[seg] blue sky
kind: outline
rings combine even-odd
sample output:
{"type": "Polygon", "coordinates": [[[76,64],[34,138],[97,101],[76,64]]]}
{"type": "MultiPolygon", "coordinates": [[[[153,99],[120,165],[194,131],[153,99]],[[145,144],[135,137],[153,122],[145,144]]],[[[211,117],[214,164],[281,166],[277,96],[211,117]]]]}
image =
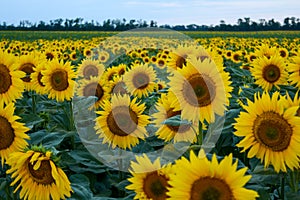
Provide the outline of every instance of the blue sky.
{"type": "Polygon", "coordinates": [[[5,22],[18,25],[21,20],[28,20],[32,22],[38,22],[41,20],[48,22],[53,19],[62,18],[74,19],[80,17],[87,21],[95,20],[101,23],[107,19],[142,19],[148,21],[153,20],[157,21],[159,25],[166,24],[174,25],[179,24],[187,25],[192,23],[209,25],[214,24],[219,24],[221,19],[230,24],[236,24],[238,18],[249,17],[253,20],[257,21],[262,18],[267,19],[273,18],[278,21],[283,22],[283,18],[293,16],[300,19],[300,0],[246,0],[242,1],[234,0],[193,0],[179,1],[157,0],[110,0],[108,1],[96,0],[28,0],[24,1],[20,0],[2,0],[0,4],[0,23],[5,22]]]}

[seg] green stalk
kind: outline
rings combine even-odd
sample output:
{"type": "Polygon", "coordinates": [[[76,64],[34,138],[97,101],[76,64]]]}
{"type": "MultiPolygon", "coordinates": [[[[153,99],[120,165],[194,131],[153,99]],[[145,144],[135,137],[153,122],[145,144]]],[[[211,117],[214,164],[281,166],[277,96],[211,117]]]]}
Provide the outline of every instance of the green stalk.
{"type": "Polygon", "coordinates": [[[37,112],[36,111],[36,95],[33,91],[31,94],[32,100],[32,111],[35,116],[37,112]]]}
{"type": "Polygon", "coordinates": [[[281,190],[280,195],[282,200],[285,200],[285,187],[284,189],[285,185],[285,178],[286,174],[284,173],[282,173],[281,176],[281,190]]]}
{"type": "Polygon", "coordinates": [[[69,130],[71,131],[75,130],[74,116],[73,115],[72,101],[70,101],[68,102],[69,106],[69,110],[67,114],[68,114],[69,118],[69,130]]]}
{"type": "MultiPolygon", "coordinates": [[[[73,114],[72,101],[68,101],[68,106],[67,113],[66,113],[69,119],[69,131],[75,131],[75,127],[74,118],[73,114]]],[[[74,149],[75,149],[75,132],[74,132],[71,137],[70,140],[71,138],[71,148],[74,149]]]]}
{"type": "Polygon", "coordinates": [[[198,145],[200,145],[200,147],[203,143],[203,133],[202,124],[199,120],[199,126],[198,130],[197,141],[198,145]]]}

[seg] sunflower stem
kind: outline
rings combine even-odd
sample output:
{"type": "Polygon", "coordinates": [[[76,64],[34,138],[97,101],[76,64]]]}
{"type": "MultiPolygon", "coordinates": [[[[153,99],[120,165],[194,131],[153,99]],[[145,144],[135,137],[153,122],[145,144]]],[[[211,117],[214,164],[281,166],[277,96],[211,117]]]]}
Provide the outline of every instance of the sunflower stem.
{"type": "Polygon", "coordinates": [[[282,200],[285,200],[285,177],[286,175],[287,174],[283,173],[281,175],[281,190],[280,195],[282,200]]]}
{"type": "MultiPolygon", "coordinates": [[[[72,101],[68,101],[69,108],[68,111],[67,116],[68,114],[69,122],[69,131],[74,131],[75,129],[74,118],[73,114],[72,101]]],[[[71,148],[74,149],[75,149],[75,133],[73,133],[71,137],[71,148]]]]}
{"type": "Polygon", "coordinates": [[[32,91],[31,95],[32,99],[32,111],[35,116],[36,114],[36,96],[34,92],[32,91]]]}
{"type": "Polygon", "coordinates": [[[69,114],[69,130],[71,131],[75,130],[74,118],[73,114],[72,101],[68,101],[69,107],[68,116],[69,114]]]}
{"type": "MultiPolygon", "coordinates": [[[[123,166],[122,157],[122,151],[123,150],[119,149],[119,157],[118,161],[119,169],[118,174],[119,172],[119,182],[123,181],[124,177],[124,174],[122,170],[123,168],[122,164],[123,166]]],[[[119,196],[124,196],[124,192],[118,189],[119,196]]]]}
{"type": "Polygon", "coordinates": [[[199,120],[199,126],[198,130],[197,141],[198,145],[200,145],[201,146],[203,142],[203,133],[202,124],[199,120]]]}
{"type": "Polygon", "coordinates": [[[298,191],[298,185],[300,180],[299,179],[299,170],[294,170],[296,171],[292,171],[289,173],[290,181],[290,187],[294,193],[297,193],[298,191]]]}

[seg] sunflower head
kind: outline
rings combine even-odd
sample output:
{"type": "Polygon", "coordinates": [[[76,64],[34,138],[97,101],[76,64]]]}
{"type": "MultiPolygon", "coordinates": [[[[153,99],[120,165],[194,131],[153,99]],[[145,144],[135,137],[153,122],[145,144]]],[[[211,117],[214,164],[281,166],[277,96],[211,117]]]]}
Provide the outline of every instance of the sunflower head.
{"type": "Polygon", "coordinates": [[[26,140],[30,139],[30,138],[26,133],[30,129],[23,125],[25,124],[16,121],[21,118],[19,117],[14,115],[15,106],[13,103],[9,103],[5,108],[2,103],[1,105],[0,103],[0,139],[1,137],[0,144],[0,152],[1,162],[3,166],[5,160],[8,158],[10,154],[14,152],[23,150],[28,144],[26,140]]]}
{"type": "Polygon", "coordinates": [[[124,79],[123,79],[126,85],[128,90],[131,94],[141,98],[142,96],[147,97],[150,93],[154,91],[156,85],[155,80],[156,82],[156,73],[153,68],[146,64],[142,65],[133,65],[131,69],[124,74],[124,79]]]}
{"type": "Polygon", "coordinates": [[[280,84],[285,84],[287,80],[288,74],[285,68],[286,66],[284,60],[284,59],[279,56],[273,56],[269,58],[265,57],[262,57],[256,58],[252,64],[252,68],[250,70],[255,79],[255,83],[260,86],[265,90],[267,91],[271,90],[274,86],[278,88],[280,84]]]}
{"type": "Polygon", "coordinates": [[[51,151],[47,150],[41,146],[34,146],[24,150],[23,152],[18,152],[12,153],[7,161],[7,163],[11,168],[6,172],[13,175],[11,176],[16,179],[11,183],[14,185],[19,182],[18,186],[14,192],[17,192],[21,188],[20,194],[20,198],[45,199],[58,199],[68,197],[70,197],[72,191],[69,180],[63,170],[57,166],[57,159],[51,151]]]}
{"type": "Polygon", "coordinates": [[[136,156],[137,162],[131,162],[131,168],[130,170],[132,177],[127,179],[132,183],[125,188],[135,191],[136,195],[133,199],[152,199],[163,200],[168,198],[167,194],[169,185],[168,183],[170,175],[174,173],[173,169],[171,164],[161,166],[160,160],[158,157],[153,163],[145,153],[141,156],[136,156]]]}
{"type": "Polygon", "coordinates": [[[101,105],[102,111],[95,112],[100,115],[96,119],[96,124],[95,128],[99,137],[104,139],[102,143],[108,143],[114,148],[117,146],[123,149],[130,148],[138,144],[140,139],[144,139],[147,134],[145,127],[149,122],[149,116],[142,114],[145,109],[145,105],[138,103],[136,98],[130,100],[130,95],[112,95],[111,101],[107,100],[104,101],[103,105],[101,105]]]}
{"type": "Polygon", "coordinates": [[[222,162],[218,162],[216,155],[214,154],[211,161],[208,160],[203,150],[202,149],[197,157],[192,150],[190,153],[190,159],[188,160],[183,157],[177,161],[174,166],[174,170],[178,172],[183,171],[186,173],[179,173],[171,174],[169,183],[171,187],[167,193],[170,197],[169,200],[182,199],[189,199],[193,200],[204,199],[220,199],[224,200],[237,199],[241,199],[245,198],[253,200],[258,196],[257,192],[245,188],[244,186],[252,176],[245,175],[247,168],[244,168],[237,170],[237,160],[234,164],[233,161],[232,154],[223,158],[222,162]]]}
{"type": "Polygon", "coordinates": [[[229,98],[230,96],[229,92],[232,91],[232,87],[230,86],[229,75],[224,71],[216,66],[212,60],[208,59],[202,61],[196,58],[190,58],[190,59],[186,66],[174,72],[174,76],[170,77],[170,90],[177,96],[179,104],[182,109],[182,114],[183,118],[196,122],[200,119],[201,121],[205,120],[208,122],[214,121],[214,114],[223,115],[225,110],[225,105],[229,104],[228,96],[229,98]]]}
{"type": "Polygon", "coordinates": [[[0,104],[4,104],[2,103],[8,104],[11,102],[13,102],[21,97],[22,97],[22,93],[24,90],[24,83],[22,80],[26,75],[23,71],[19,70],[18,71],[18,66],[16,63],[16,58],[10,54],[0,51],[0,104]]]}
{"type": "Polygon", "coordinates": [[[78,72],[78,76],[81,77],[83,77],[85,79],[90,79],[92,77],[101,77],[104,71],[105,67],[105,66],[98,61],[90,58],[88,59],[84,59],[79,66],[78,72]]]}
{"type": "Polygon", "coordinates": [[[43,78],[42,76],[41,80],[44,85],[45,85],[45,89],[49,92],[48,96],[52,99],[56,99],[58,101],[70,100],[73,96],[73,91],[75,83],[74,79],[76,78],[76,74],[72,67],[70,62],[63,63],[63,60],[60,61],[56,59],[55,59],[50,62],[49,61],[49,66],[46,70],[42,71],[43,78]]]}
{"type": "Polygon", "coordinates": [[[248,101],[248,106],[244,106],[245,112],[241,113],[235,125],[236,132],[234,134],[241,137],[245,137],[236,145],[239,147],[244,147],[243,151],[250,149],[248,153],[248,157],[251,158],[255,156],[263,161],[266,167],[272,164],[276,172],[282,171],[286,171],[286,166],[292,170],[299,167],[299,159],[300,151],[294,151],[295,146],[299,145],[298,138],[299,138],[300,118],[296,115],[300,105],[294,106],[290,106],[278,92],[276,92],[270,97],[268,93],[264,93],[261,97],[256,94],[254,102],[248,101]]]}

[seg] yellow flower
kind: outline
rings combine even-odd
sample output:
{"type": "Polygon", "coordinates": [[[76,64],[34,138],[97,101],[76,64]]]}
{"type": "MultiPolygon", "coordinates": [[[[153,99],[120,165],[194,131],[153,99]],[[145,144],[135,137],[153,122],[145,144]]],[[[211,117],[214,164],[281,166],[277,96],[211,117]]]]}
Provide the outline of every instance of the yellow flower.
{"type": "Polygon", "coordinates": [[[243,152],[249,149],[248,155],[249,159],[255,156],[263,161],[266,168],[271,164],[273,165],[276,172],[282,171],[286,173],[287,169],[286,166],[292,170],[295,168],[299,168],[299,162],[300,150],[298,147],[300,144],[300,117],[295,116],[299,106],[289,106],[276,91],[271,98],[268,93],[264,93],[261,97],[257,94],[255,96],[254,102],[248,101],[248,106],[243,107],[247,112],[241,112],[240,116],[236,119],[234,126],[235,130],[234,135],[244,138],[236,146],[243,148],[243,152]]]}
{"type": "Polygon", "coordinates": [[[129,95],[118,96],[120,95],[112,95],[111,102],[109,100],[105,100],[102,106],[101,106],[103,110],[95,112],[100,115],[96,119],[96,124],[95,128],[100,138],[103,138],[103,143],[107,143],[112,146],[112,148],[118,147],[124,149],[129,148],[130,150],[132,146],[136,146],[139,142],[139,139],[143,139],[147,133],[145,127],[149,122],[149,116],[143,114],[143,112],[146,108],[144,104],[138,104],[136,97],[131,101],[129,95]]]}
{"type": "Polygon", "coordinates": [[[127,189],[135,191],[136,195],[133,199],[154,200],[163,200],[168,198],[167,194],[169,185],[168,183],[170,175],[174,172],[171,164],[161,166],[160,159],[158,158],[152,163],[150,159],[144,153],[143,156],[136,156],[136,162],[131,161],[131,169],[129,170],[132,176],[132,177],[127,179],[132,183],[125,188],[127,189]]]}
{"type": "Polygon", "coordinates": [[[49,61],[45,61],[40,63],[34,68],[33,67],[34,72],[31,75],[32,81],[31,79],[32,85],[32,89],[37,93],[42,95],[47,94],[47,91],[44,84],[41,80],[43,76],[42,73],[43,70],[46,70],[49,61]]]}
{"type": "Polygon", "coordinates": [[[78,82],[77,95],[79,96],[86,97],[93,96],[97,97],[97,99],[93,107],[93,108],[97,109],[98,108],[103,104],[104,100],[108,100],[110,97],[110,86],[109,88],[110,83],[106,83],[100,76],[100,78],[96,77],[90,77],[90,79],[89,80],[83,79],[78,82]]]}
{"type": "Polygon", "coordinates": [[[140,98],[143,97],[147,97],[150,93],[154,91],[156,85],[155,80],[156,82],[156,74],[153,68],[151,67],[147,64],[142,64],[140,65],[135,65],[128,71],[124,74],[124,79],[123,79],[127,87],[127,89],[131,94],[140,98]]]}
{"type": "Polygon", "coordinates": [[[105,66],[98,61],[97,60],[89,59],[84,59],[79,66],[78,71],[78,77],[83,77],[85,79],[90,79],[90,77],[101,77],[105,69],[105,66]]]}
{"type": "Polygon", "coordinates": [[[26,77],[22,78],[23,81],[25,86],[25,89],[28,91],[32,90],[32,84],[33,86],[32,78],[31,76],[34,71],[34,69],[38,66],[41,61],[41,59],[40,55],[36,52],[29,54],[20,56],[20,57],[17,63],[18,67],[18,69],[26,73],[26,77]]]}
{"type": "Polygon", "coordinates": [[[8,104],[22,97],[22,93],[24,90],[24,84],[21,78],[25,77],[26,74],[18,69],[18,67],[15,63],[15,57],[7,53],[0,51],[0,105],[3,105],[3,103],[8,104]]]}
{"type": "Polygon", "coordinates": [[[169,118],[173,117],[177,115],[181,116],[181,109],[177,107],[179,103],[175,103],[173,102],[178,100],[177,99],[175,95],[170,92],[166,94],[165,93],[161,94],[161,97],[156,105],[156,110],[158,111],[152,114],[153,118],[154,118],[153,122],[154,126],[158,128],[156,132],[156,134],[159,138],[164,140],[168,142],[169,141],[173,139],[174,144],[175,143],[181,141],[191,142],[191,143],[195,141],[196,137],[196,134],[198,134],[198,123],[196,124],[183,124],[179,126],[172,126],[167,124],[163,124],[163,122],[169,118]]]}
{"type": "Polygon", "coordinates": [[[14,180],[11,184],[11,186],[15,185],[20,182],[14,191],[15,194],[20,188],[20,198],[25,200],[29,199],[56,200],[64,199],[71,196],[72,190],[68,178],[62,169],[58,167],[55,163],[52,158],[52,152],[50,151],[43,152],[38,150],[28,150],[24,152],[18,152],[12,153],[7,161],[7,163],[11,168],[6,172],[11,175],[14,180]]]}
{"type": "Polygon", "coordinates": [[[199,119],[202,123],[205,120],[210,123],[215,121],[215,113],[221,116],[223,116],[226,109],[225,106],[229,105],[229,101],[230,93],[232,90],[231,83],[229,80],[229,74],[222,70],[220,70],[215,66],[214,62],[209,59],[200,60],[192,57],[184,68],[174,71],[174,76],[170,77],[170,83],[169,81],[170,88],[169,90],[173,92],[178,99],[179,106],[182,110],[181,112],[183,118],[198,123],[199,119]]]}
{"type": "Polygon", "coordinates": [[[169,57],[167,61],[169,67],[176,70],[176,69],[180,68],[179,69],[183,68],[184,65],[186,65],[188,57],[192,56],[193,55],[197,52],[196,50],[196,46],[192,46],[184,45],[186,46],[180,45],[178,47],[169,53],[169,57]]]}
{"type": "Polygon", "coordinates": [[[233,159],[232,154],[223,158],[219,163],[215,154],[214,154],[211,161],[208,160],[203,150],[202,149],[197,157],[191,150],[189,160],[183,157],[175,163],[174,170],[176,173],[170,175],[169,185],[171,186],[166,194],[170,196],[169,200],[188,199],[192,200],[205,199],[223,199],[229,200],[233,199],[240,200],[253,200],[258,196],[257,192],[248,189],[244,187],[251,177],[250,175],[245,175],[247,168],[244,168],[237,170],[237,161],[233,163],[233,159]]]}
{"type": "Polygon", "coordinates": [[[6,107],[3,107],[3,104],[0,104],[0,139],[1,137],[0,144],[0,152],[1,162],[3,166],[5,160],[8,158],[10,154],[14,152],[23,150],[28,144],[26,140],[31,138],[25,133],[30,130],[28,129],[30,128],[25,127],[23,123],[17,122],[17,120],[21,118],[15,115],[14,114],[15,107],[13,103],[9,103],[6,107]]]}
{"type": "Polygon", "coordinates": [[[264,90],[269,91],[274,87],[279,88],[279,85],[282,85],[287,83],[288,74],[285,68],[286,64],[284,63],[284,59],[279,56],[271,56],[270,58],[264,57],[259,57],[255,59],[252,63],[252,68],[250,68],[250,70],[255,79],[255,83],[264,89],[264,90]]]}
{"type": "Polygon", "coordinates": [[[296,87],[299,88],[300,88],[300,52],[298,55],[293,57],[292,60],[292,62],[288,65],[289,73],[290,71],[289,80],[293,86],[294,83],[296,87]]]}
{"type": "Polygon", "coordinates": [[[75,72],[74,72],[70,62],[63,63],[63,61],[58,61],[57,59],[53,59],[55,60],[50,61],[47,69],[41,72],[43,76],[41,80],[45,87],[48,93],[48,97],[52,99],[56,99],[59,102],[66,100],[70,101],[73,96],[73,92],[75,83],[74,79],[76,78],[75,72]]]}

